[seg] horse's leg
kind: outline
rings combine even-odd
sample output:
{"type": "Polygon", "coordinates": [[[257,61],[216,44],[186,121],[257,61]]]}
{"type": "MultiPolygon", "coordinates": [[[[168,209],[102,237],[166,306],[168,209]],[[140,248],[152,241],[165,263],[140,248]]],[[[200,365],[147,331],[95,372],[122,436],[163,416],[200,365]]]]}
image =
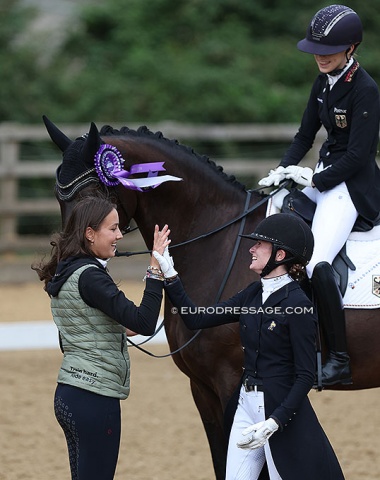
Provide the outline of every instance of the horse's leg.
{"type": "Polygon", "coordinates": [[[369,388],[376,388],[380,387],[380,352],[379,348],[380,330],[380,318],[379,309],[365,310],[345,309],[348,348],[350,355],[353,380],[353,385],[345,386],[336,385],[328,388],[336,390],[357,390],[369,388]]]}
{"type": "Polygon", "coordinates": [[[225,475],[228,439],[224,433],[223,424],[223,413],[220,400],[215,393],[207,385],[191,380],[190,382],[192,394],[196,405],[201,417],[208,440],[209,444],[215,473],[216,480],[225,480],[225,475]]]}

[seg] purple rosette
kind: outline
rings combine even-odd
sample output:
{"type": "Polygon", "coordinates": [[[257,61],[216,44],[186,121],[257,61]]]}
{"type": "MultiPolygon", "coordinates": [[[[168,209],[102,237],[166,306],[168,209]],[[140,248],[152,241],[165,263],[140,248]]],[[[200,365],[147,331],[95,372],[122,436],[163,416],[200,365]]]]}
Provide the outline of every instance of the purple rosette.
{"type": "Polygon", "coordinates": [[[106,144],[102,144],[96,154],[94,160],[96,172],[101,182],[110,187],[116,186],[120,183],[125,187],[134,190],[143,191],[154,188],[167,181],[179,181],[183,179],[168,175],[158,177],[158,171],[166,171],[163,166],[164,162],[155,162],[131,165],[130,170],[123,170],[124,160],[117,148],[112,145],[106,144]],[[131,175],[148,173],[146,178],[129,178],[131,175]]]}
{"type": "Polygon", "coordinates": [[[119,182],[115,176],[115,173],[122,171],[124,160],[121,154],[117,148],[111,145],[107,144],[103,144],[99,149],[96,154],[94,160],[95,164],[95,168],[100,180],[107,186],[115,186],[119,184],[119,182]]]}

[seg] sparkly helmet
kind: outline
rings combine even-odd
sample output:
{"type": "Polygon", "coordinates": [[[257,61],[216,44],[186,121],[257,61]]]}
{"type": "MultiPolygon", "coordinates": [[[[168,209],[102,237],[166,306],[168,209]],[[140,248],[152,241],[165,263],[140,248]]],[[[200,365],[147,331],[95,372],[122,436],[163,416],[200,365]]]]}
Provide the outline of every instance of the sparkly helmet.
{"type": "Polygon", "coordinates": [[[253,233],[240,236],[253,240],[259,240],[269,242],[273,245],[271,256],[260,275],[262,278],[269,274],[273,269],[282,264],[301,264],[305,266],[309,263],[313,252],[314,244],[314,238],[310,227],[297,215],[281,213],[272,215],[261,221],[253,233]],[[287,254],[282,261],[275,260],[276,253],[280,249],[284,250],[287,254]]]}
{"type": "Polygon", "coordinates": [[[297,47],[300,51],[313,54],[322,55],[329,55],[345,51],[352,45],[357,46],[362,40],[362,24],[360,19],[356,12],[347,6],[334,4],[326,7],[318,11],[314,16],[307,30],[306,38],[298,42],[297,47]]]}

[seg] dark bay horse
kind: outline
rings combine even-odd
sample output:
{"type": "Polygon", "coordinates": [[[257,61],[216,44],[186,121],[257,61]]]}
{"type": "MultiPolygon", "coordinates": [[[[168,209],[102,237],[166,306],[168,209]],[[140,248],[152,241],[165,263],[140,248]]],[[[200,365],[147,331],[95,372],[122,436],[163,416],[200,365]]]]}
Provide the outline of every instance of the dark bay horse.
{"type": "MultiPolygon", "coordinates": [[[[166,222],[171,229],[171,251],[176,267],[191,298],[200,306],[210,305],[219,298],[227,298],[257,279],[248,267],[250,263],[249,244],[244,240],[239,248],[237,243],[238,233],[250,233],[265,216],[264,194],[253,191],[249,197],[244,186],[226,174],[205,156],[198,155],[190,148],[163,137],[161,133],[152,133],[144,126],[135,131],[124,127],[119,131],[105,125],[99,132],[93,123],[86,138],[73,141],[67,137],[45,117],[45,123],[52,139],[63,152],[63,161],[57,172],[57,193],[64,222],[74,202],[83,194],[95,194],[99,190],[107,189],[117,200],[121,227],[134,218],[148,249],[152,249],[152,234],[155,223],[162,227],[166,222]],[[131,165],[149,162],[164,162],[165,173],[183,178],[181,182],[165,182],[158,187],[141,191],[128,189],[119,184],[105,187],[94,168],[94,158],[103,142],[118,149],[125,161],[123,169],[130,170],[131,165]],[[250,210],[250,214],[244,215],[244,210],[250,210]]],[[[189,377],[193,397],[200,414],[209,442],[216,478],[224,479],[227,440],[223,429],[224,415],[229,400],[241,377],[243,360],[237,325],[202,330],[188,346],[172,356],[179,369],[189,377]]],[[[333,387],[342,390],[380,387],[380,316],[378,310],[346,310],[348,348],[351,359],[353,385],[333,387]]],[[[170,303],[165,301],[165,330],[171,351],[176,351],[193,337],[194,333],[186,328],[178,315],[172,313],[170,303]]]]}

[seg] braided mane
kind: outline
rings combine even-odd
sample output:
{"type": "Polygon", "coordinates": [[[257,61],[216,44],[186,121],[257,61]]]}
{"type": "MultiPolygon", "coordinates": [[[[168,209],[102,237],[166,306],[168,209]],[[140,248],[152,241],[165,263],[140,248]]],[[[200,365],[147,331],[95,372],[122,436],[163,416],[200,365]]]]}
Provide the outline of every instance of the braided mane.
{"type": "Polygon", "coordinates": [[[176,140],[167,139],[160,131],[154,133],[145,126],[140,126],[136,131],[124,125],[120,130],[114,128],[108,125],[106,125],[101,128],[99,132],[101,136],[123,136],[123,135],[139,137],[149,137],[164,142],[170,147],[178,148],[184,152],[193,156],[198,160],[210,166],[221,176],[227,181],[242,190],[246,189],[245,185],[239,182],[234,175],[228,175],[223,171],[223,167],[218,165],[208,157],[205,155],[201,155],[194,151],[192,147],[181,144],[176,140]]]}

